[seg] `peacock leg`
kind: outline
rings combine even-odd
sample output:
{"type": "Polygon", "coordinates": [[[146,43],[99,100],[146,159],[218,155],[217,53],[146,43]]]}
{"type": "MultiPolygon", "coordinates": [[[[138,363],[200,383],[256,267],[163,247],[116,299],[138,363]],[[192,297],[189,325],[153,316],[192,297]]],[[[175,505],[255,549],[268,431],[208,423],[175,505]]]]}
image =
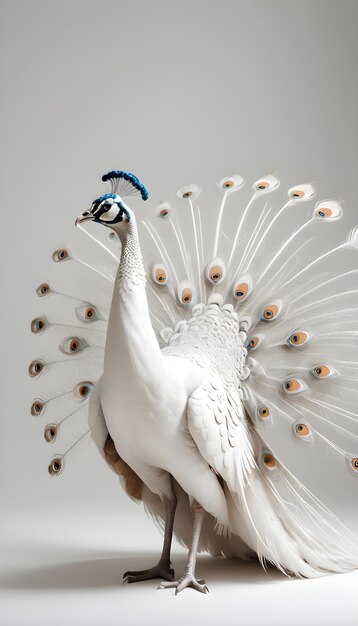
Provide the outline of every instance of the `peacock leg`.
{"type": "Polygon", "coordinates": [[[174,571],[171,567],[170,555],[173,531],[173,527],[177,500],[174,492],[171,499],[164,497],[165,519],[165,526],[163,546],[161,556],[157,565],[147,570],[133,571],[128,571],[123,574],[123,583],[131,583],[138,582],[155,578],[163,578],[166,580],[173,580],[174,576],[174,571]]]}
{"type": "Polygon", "coordinates": [[[168,582],[162,582],[157,589],[170,588],[176,588],[175,595],[187,587],[191,587],[203,593],[207,593],[209,590],[205,583],[205,580],[196,581],[195,574],[196,556],[203,519],[205,515],[204,509],[194,500],[192,507],[193,517],[193,535],[186,565],[183,574],[179,580],[168,582]]]}

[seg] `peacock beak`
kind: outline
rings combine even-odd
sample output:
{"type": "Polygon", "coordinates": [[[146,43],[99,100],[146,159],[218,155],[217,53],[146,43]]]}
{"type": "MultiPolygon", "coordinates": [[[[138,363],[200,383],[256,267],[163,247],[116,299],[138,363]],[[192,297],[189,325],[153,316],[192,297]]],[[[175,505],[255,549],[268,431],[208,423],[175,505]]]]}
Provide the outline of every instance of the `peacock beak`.
{"type": "Polygon", "coordinates": [[[88,211],[87,211],[77,218],[75,222],[75,226],[77,226],[81,223],[88,221],[93,221],[95,218],[93,214],[92,214],[88,211]]]}

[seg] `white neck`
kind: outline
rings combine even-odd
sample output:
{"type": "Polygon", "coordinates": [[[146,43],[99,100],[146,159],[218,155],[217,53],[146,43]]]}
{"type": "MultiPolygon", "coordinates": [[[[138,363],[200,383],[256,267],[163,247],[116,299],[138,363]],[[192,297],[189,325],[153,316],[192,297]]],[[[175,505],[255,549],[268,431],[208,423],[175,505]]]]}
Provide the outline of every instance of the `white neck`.
{"type": "Polygon", "coordinates": [[[145,288],[146,281],[135,218],[132,213],[129,223],[123,223],[115,229],[122,243],[121,256],[114,287],[107,333],[104,366],[104,376],[116,376],[123,386],[133,383],[133,379],[140,381],[145,379],[149,384],[163,366],[163,359],[150,319],[145,288]]]}

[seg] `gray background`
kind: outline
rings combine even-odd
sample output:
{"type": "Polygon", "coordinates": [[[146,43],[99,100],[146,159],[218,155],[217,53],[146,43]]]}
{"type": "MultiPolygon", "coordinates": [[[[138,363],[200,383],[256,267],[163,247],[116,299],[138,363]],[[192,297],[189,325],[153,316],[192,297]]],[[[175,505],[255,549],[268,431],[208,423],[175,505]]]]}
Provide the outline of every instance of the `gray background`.
{"type": "MultiPolygon", "coordinates": [[[[123,168],[135,172],[150,188],[153,205],[189,181],[207,186],[236,170],[250,181],[271,170],[289,186],[302,181],[315,181],[326,197],[345,197],[345,219],[339,226],[343,232],[358,221],[356,202],[358,125],[357,54],[358,2],[345,1],[203,1],[66,2],[68,1],[1,1],[2,92],[1,231],[2,304],[1,311],[2,344],[0,474],[3,530],[1,536],[5,576],[1,624],[110,624],[193,623],[193,610],[199,623],[217,623],[220,615],[224,623],[303,623],[338,623],[343,612],[346,624],[353,624],[352,588],[358,584],[355,575],[332,577],[323,581],[286,581],[272,570],[272,582],[256,567],[198,561],[212,588],[210,599],[186,591],[178,598],[154,591],[156,582],[128,588],[119,586],[121,572],[130,567],[151,565],[160,546],[160,536],[142,510],[126,498],[92,446],[86,444],[70,470],[54,483],[47,475],[48,450],[41,440],[41,430],[27,414],[32,392],[25,369],[36,348],[27,326],[33,315],[34,287],[46,277],[51,250],[68,240],[74,219],[102,189],[99,176],[108,169],[123,168]],[[295,604],[299,585],[300,606],[295,604]]],[[[177,546],[177,570],[184,558],[177,546]]]]}

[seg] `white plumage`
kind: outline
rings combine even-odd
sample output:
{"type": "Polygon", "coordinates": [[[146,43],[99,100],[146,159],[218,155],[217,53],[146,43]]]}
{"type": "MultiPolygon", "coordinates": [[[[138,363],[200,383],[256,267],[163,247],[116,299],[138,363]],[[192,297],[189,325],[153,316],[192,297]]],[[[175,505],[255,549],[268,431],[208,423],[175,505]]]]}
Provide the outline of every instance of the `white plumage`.
{"type": "MultiPolygon", "coordinates": [[[[61,422],[47,422],[44,432],[46,442],[56,441],[60,430],[89,404],[89,428],[79,439],[89,432],[108,462],[120,476],[129,495],[142,500],[151,513],[165,524],[164,549],[158,564],[147,571],[125,573],[128,583],[160,576],[179,591],[187,585],[206,592],[207,586],[194,578],[196,549],[247,559],[257,555],[262,562],[269,561],[288,574],[311,577],[330,572],[344,572],[358,567],[358,540],[322,502],[331,480],[337,489],[357,490],[358,482],[357,348],[358,344],[357,228],[352,231],[346,241],[326,250],[324,230],[343,216],[341,204],[333,199],[311,204],[315,191],[310,183],[289,188],[287,199],[277,208],[267,204],[280,182],[272,174],[256,181],[247,202],[239,201],[244,182],[240,175],[222,179],[218,185],[221,196],[214,225],[208,224],[198,199],[201,189],[191,184],[178,190],[181,205],[176,211],[167,201],[155,208],[154,219],[138,220],[121,198],[138,192],[147,199],[145,187],[129,172],[113,171],[102,178],[112,182],[112,193],[98,198],[76,223],[96,244],[90,261],[63,246],[54,253],[53,260],[60,266],[69,263],[79,291],[58,289],[45,282],[36,291],[42,299],[54,295],[74,309],[75,320],[53,322],[44,313],[32,321],[32,331],[39,335],[48,330],[63,335],[58,347],[64,353],[33,360],[29,372],[35,379],[56,379],[57,391],[35,399],[30,412],[41,417],[61,400],[64,413],[61,422]],[[173,526],[177,538],[190,547],[187,568],[177,582],[170,567],[170,548],[173,526]],[[90,273],[96,300],[83,296],[79,271],[90,273]],[[80,223],[92,220],[107,226],[105,240],[94,227],[88,232],[80,223]],[[232,231],[226,231],[229,210],[232,231]],[[112,273],[120,259],[115,279],[112,273]]],[[[76,449],[76,441],[65,454],[54,456],[49,468],[50,474],[59,475],[69,452],[76,449]]]]}

